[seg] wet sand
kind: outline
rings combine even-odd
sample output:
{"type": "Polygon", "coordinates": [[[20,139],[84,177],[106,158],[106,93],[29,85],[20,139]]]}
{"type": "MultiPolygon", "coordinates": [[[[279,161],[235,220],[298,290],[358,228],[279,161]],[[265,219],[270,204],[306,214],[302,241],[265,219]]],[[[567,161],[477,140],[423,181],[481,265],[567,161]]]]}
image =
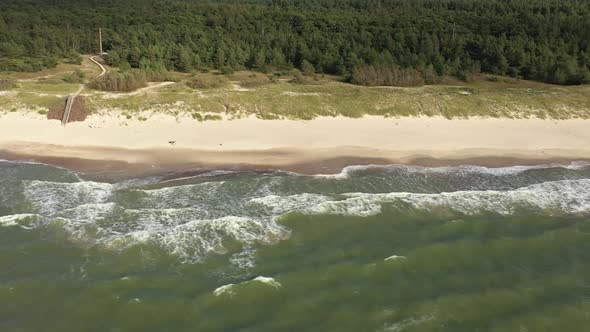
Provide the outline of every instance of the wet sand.
{"type": "Polygon", "coordinates": [[[341,172],[344,167],[355,165],[379,165],[396,164],[435,167],[470,165],[496,167],[560,164],[567,165],[577,161],[590,162],[590,151],[562,150],[550,150],[541,152],[488,150],[468,150],[448,152],[424,151],[388,151],[346,147],[314,150],[273,149],[262,151],[229,151],[225,152],[182,149],[171,150],[153,149],[134,149],[56,146],[29,143],[12,146],[12,150],[0,149],[0,159],[30,161],[53,165],[81,172],[92,178],[116,179],[155,175],[164,175],[169,178],[194,176],[214,170],[241,171],[285,171],[303,174],[336,174],[341,172]]]}

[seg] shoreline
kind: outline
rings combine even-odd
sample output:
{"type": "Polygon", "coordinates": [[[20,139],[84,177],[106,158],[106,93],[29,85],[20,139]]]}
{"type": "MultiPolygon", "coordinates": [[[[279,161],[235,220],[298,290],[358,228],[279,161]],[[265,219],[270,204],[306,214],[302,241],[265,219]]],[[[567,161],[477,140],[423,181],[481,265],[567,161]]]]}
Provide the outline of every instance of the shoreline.
{"type": "Polygon", "coordinates": [[[475,166],[494,168],[521,166],[556,165],[567,166],[577,162],[590,163],[590,150],[547,150],[540,152],[521,150],[490,150],[470,149],[454,151],[395,151],[375,150],[356,147],[337,147],[329,149],[309,150],[277,149],[254,151],[214,151],[179,149],[172,151],[160,149],[133,149],[94,147],[55,146],[36,143],[20,143],[8,147],[4,145],[0,150],[0,160],[34,162],[60,167],[79,172],[92,178],[112,178],[123,179],[150,176],[162,176],[169,179],[194,176],[214,171],[261,172],[283,171],[306,175],[337,175],[350,166],[376,166],[399,165],[425,167],[442,167],[475,166]]]}
{"type": "Polygon", "coordinates": [[[39,115],[28,113],[9,113],[0,116],[0,160],[29,160],[62,167],[89,174],[121,174],[125,176],[136,176],[217,169],[247,171],[281,170],[305,174],[337,174],[346,166],[398,164],[434,167],[468,165],[491,167],[549,164],[568,164],[574,161],[590,161],[590,120],[577,119],[561,120],[486,118],[474,118],[449,120],[441,117],[414,117],[388,118],[372,116],[360,118],[319,118],[312,120],[263,120],[251,117],[242,119],[198,122],[191,118],[159,114],[155,114],[146,121],[128,120],[112,115],[93,115],[85,122],[71,123],[63,128],[58,121],[44,119],[39,115]]]}

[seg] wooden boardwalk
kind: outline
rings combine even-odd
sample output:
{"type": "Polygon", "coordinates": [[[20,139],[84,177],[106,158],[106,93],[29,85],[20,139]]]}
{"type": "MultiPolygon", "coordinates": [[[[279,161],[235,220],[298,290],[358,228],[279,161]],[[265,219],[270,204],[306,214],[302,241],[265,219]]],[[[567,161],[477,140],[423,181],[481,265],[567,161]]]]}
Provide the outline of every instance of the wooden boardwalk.
{"type": "MultiPolygon", "coordinates": [[[[80,87],[77,92],[68,96],[66,100],[66,104],[63,117],[62,120],[62,125],[64,126],[68,123],[72,108],[74,104],[75,100],[84,88],[84,84],[81,84],[80,87]]],[[[97,76],[97,78],[101,77],[107,73],[107,69],[95,59],[96,57],[97,56],[93,56],[89,59],[98,66],[99,66],[102,72],[97,76]]]]}
{"type": "Polygon", "coordinates": [[[72,108],[76,98],[81,92],[83,90],[84,86],[85,85],[81,84],[79,89],[74,93],[68,96],[66,102],[64,113],[62,120],[62,125],[64,126],[68,123],[72,108]]]}
{"type": "Polygon", "coordinates": [[[97,56],[92,56],[91,58],[90,56],[90,61],[91,61],[101,68],[102,71],[101,74],[98,75],[97,78],[101,77],[107,73],[107,69],[95,59],[96,57],[97,56]]]}

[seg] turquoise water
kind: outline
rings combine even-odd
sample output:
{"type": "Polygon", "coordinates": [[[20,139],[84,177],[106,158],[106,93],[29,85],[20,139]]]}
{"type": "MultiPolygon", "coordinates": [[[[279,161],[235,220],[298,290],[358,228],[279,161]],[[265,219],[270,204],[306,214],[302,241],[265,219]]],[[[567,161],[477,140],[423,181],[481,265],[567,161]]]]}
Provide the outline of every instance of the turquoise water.
{"type": "Polygon", "coordinates": [[[189,178],[154,177],[114,182],[100,182],[67,170],[39,164],[0,162],[0,331],[559,331],[586,331],[590,320],[590,166],[582,164],[487,169],[479,167],[429,168],[400,166],[350,167],[335,176],[307,176],[277,172],[212,172],[189,178]]]}

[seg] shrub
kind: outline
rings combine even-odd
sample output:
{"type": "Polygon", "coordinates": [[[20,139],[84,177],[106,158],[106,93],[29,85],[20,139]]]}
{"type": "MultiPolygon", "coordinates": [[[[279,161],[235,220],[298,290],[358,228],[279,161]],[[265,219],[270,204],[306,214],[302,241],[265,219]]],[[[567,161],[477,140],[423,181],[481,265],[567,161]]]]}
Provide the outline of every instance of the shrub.
{"type": "Polygon", "coordinates": [[[226,77],[220,76],[199,75],[195,77],[191,80],[185,83],[188,87],[195,89],[203,89],[218,88],[223,87],[228,85],[228,81],[226,77]]]}
{"type": "Polygon", "coordinates": [[[315,74],[315,69],[313,65],[309,62],[307,60],[303,60],[301,68],[304,75],[307,76],[311,76],[315,74]]]}
{"type": "Polygon", "coordinates": [[[66,63],[70,64],[81,65],[83,60],[81,56],[76,54],[68,54],[66,58],[63,61],[66,63]]]}
{"type": "Polygon", "coordinates": [[[147,86],[147,76],[145,72],[134,70],[133,71],[115,72],[110,72],[90,82],[88,86],[93,89],[106,91],[121,92],[128,92],[147,86]]]}
{"type": "Polygon", "coordinates": [[[350,81],[354,84],[369,86],[420,86],[424,84],[424,81],[419,71],[408,68],[402,68],[398,66],[381,66],[377,67],[368,65],[363,65],[354,68],[350,81]]]}
{"type": "Polygon", "coordinates": [[[147,86],[147,82],[178,81],[178,77],[168,71],[162,70],[142,70],[135,69],[131,70],[126,70],[118,72],[108,72],[103,76],[96,79],[89,83],[88,86],[93,89],[107,91],[118,91],[123,92],[136,90],[147,86]]]}
{"type": "Polygon", "coordinates": [[[421,76],[424,81],[425,84],[435,84],[440,83],[441,79],[441,77],[437,74],[432,65],[430,65],[426,67],[421,69],[420,72],[421,76]]]}
{"type": "Polygon", "coordinates": [[[208,114],[204,116],[203,120],[206,121],[218,121],[223,120],[223,117],[221,115],[213,114],[208,114]]]}
{"type": "Polygon", "coordinates": [[[240,85],[243,87],[247,88],[256,87],[272,83],[271,79],[265,75],[260,75],[252,74],[247,77],[248,78],[242,79],[240,81],[240,85]]]}
{"type": "Polygon", "coordinates": [[[232,67],[228,66],[223,66],[220,68],[220,72],[224,75],[229,75],[234,73],[234,71],[232,67]]]}
{"type": "Polygon", "coordinates": [[[456,76],[461,80],[467,83],[470,83],[474,81],[474,75],[472,72],[463,70],[459,70],[456,76]]]}
{"type": "Polygon", "coordinates": [[[9,78],[0,78],[0,90],[6,90],[14,88],[16,85],[14,80],[9,78]]]}
{"type": "Polygon", "coordinates": [[[203,118],[201,114],[197,112],[193,113],[192,114],[193,119],[200,121],[203,121],[203,118]]]}
{"type": "Polygon", "coordinates": [[[168,82],[170,81],[177,82],[181,79],[179,79],[178,75],[165,70],[145,70],[141,72],[145,75],[145,77],[146,81],[151,82],[168,82]]]}
{"type": "Polygon", "coordinates": [[[67,82],[68,83],[83,83],[85,78],[85,73],[78,69],[75,70],[75,71],[71,73],[66,75],[63,77],[63,81],[67,82]]]}
{"type": "Polygon", "coordinates": [[[291,81],[291,83],[300,84],[305,84],[306,82],[306,80],[300,70],[294,69],[292,72],[293,78],[291,81]]]}

